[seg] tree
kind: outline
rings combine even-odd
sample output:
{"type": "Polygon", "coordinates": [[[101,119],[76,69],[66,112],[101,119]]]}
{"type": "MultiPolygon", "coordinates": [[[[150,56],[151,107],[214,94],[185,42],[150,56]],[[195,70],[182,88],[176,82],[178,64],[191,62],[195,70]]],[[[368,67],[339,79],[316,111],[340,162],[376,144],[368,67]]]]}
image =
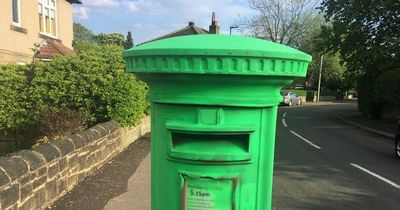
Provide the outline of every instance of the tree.
{"type": "Polygon", "coordinates": [[[302,36],[299,40],[299,48],[300,50],[312,55],[313,59],[309,66],[307,73],[306,79],[305,83],[306,87],[312,88],[316,88],[318,85],[319,72],[320,68],[321,55],[324,54],[322,76],[322,85],[323,89],[327,89],[333,91],[345,91],[355,86],[353,81],[347,79],[347,70],[338,53],[332,52],[324,52],[322,45],[321,47],[322,42],[320,36],[321,31],[321,27],[327,24],[322,16],[318,15],[313,20],[309,27],[302,36]]]}
{"type": "Polygon", "coordinates": [[[239,21],[249,32],[253,36],[291,46],[298,47],[299,41],[304,33],[306,32],[312,22],[315,11],[312,1],[308,0],[250,0],[249,2],[250,8],[256,11],[258,14],[249,20],[245,19],[239,21]]]}
{"type": "Polygon", "coordinates": [[[378,95],[382,94],[376,91],[376,87],[380,85],[378,79],[393,67],[400,66],[400,33],[398,33],[400,26],[400,2],[397,0],[372,1],[323,0],[319,9],[323,12],[326,20],[332,24],[324,27],[321,34],[326,51],[332,51],[339,52],[342,59],[346,64],[348,69],[348,75],[357,80],[358,98],[358,105],[359,109],[364,115],[379,118],[385,105],[378,95]]]}
{"type": "Polygon", "coordinates": [[[400,27],[400,2],[397,0],[373,1],[358,1],[336,0],[323,0],[320,9],[324,14],[326,21],[332,24],[324,27],[321,36],[323,38],[326,51],[332,50],[340,52],[341,57],[347,64],[355,79],[370,69],[374,71],[385,67],[400,65],[400,33],[398,32],[400,27]]]}
{"type": "Polygon", "coordinates": [[[74,39],[73,37],[74,42],[77,41],[81,41],[92,42],[93,40],[94,34],[87,28],[81,24],[79,23],[73,23],[73,33],[74,39]]]}
{"type": "Polygon", "coordinates": [[[116,45],[122,47],[124,47],[125,43],[125,39],[123,34],[117,33],[101,33],[99,34],[94,36],[94,38],[93,38],[95,42],[101,45],[116,45]]]}
{"type": "Polygon", "coordinates": [[[128,32],[125,43],[125,49],[129,49],[133,47],[134,45],[132,35],[130,31],[128,31],[128,32]]]}

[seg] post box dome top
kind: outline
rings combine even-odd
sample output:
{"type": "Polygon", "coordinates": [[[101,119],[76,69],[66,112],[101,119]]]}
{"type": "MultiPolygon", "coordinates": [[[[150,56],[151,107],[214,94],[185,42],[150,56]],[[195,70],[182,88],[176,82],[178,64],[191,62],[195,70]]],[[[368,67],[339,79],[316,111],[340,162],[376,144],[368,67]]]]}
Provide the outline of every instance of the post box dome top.
{"type": "Polygon", "coordinates": [[[305,76],[308,64],[311,60],[311,56],[296,49],[292,48],[273,42],[260,39],[240,36],[206,34],[208,35],[196,35],[182,36],[160,40],[148,43],[126,50],[123,54],[124,59],[126,60],[127,72],[146,73],[184,73],[207,74],[225,74],[258,75],[305,76]]]}

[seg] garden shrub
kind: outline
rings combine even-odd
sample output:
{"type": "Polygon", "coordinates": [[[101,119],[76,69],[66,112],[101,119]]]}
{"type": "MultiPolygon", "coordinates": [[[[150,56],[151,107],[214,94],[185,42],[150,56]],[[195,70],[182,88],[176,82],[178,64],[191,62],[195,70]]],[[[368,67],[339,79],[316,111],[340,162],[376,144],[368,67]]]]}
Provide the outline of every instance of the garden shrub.
{"type": "Polygon", "coordinates": [[[35,120],[35,111],[34,104],[29,95],[28,81],[26,76],[29,70],[29,66],[5,65],[7,66],[0,66],[0,130],[6,130],[13,131],[24,128],[33,124],[35,120]]]}
{"type": "Polygon", "coordinates": [[[374,90],[377,78],[379,74],[377,71],[369,71],[359,78],[357,88],[358,86],[358,108],[361,113],[365,116],[375,119],[376,119],[380,118],[382,111],[383,105],[380,101],[376,99],[374,92],[374,90]]]}
{"type": "Polygon", "coordinates": [[[294,89],[283,89],[280,91],[285,92],[290,92],[294,93],[299,96],[305,96],[307,95],[307,91],[306,90],[294,89]]]}
{"type": "Polygon", "coordinates": [[[123,49],[117,46],[107,45],[103,46],[92,44],[92,47],[86,47],[76,55],[55,57],[51,62],[43,63],[39,63],[36,67],[35,75],[32,84],[36,87],[33,96],[38,96],[41,109],[44,107],[65,107],[74,110],[85,110],[88,114],[90,124],[107,121],[111,119],[115,120],[126,126],[132,125],[138,122],[141,118],[146,108],[146,87],[145,83],[138,81],[135,76],[124,72],[125,65],[121,55],[123,49]]]}
{"type": "Polygon", "coordinates": [[[42,139],[55,139],[64,137],[87,128],[87,121],[88,123],[87,114],[83,111],[79,111],[73,110],[63,107],[59,108],[55,107],[51,107],[41,110],[37,122],[38,127],[39,135],[42,139]]]}
{"type": "Polygon", "coordinates": [[[124,72],[125,65],[122,56],[122,48],[117,46],[85,43],[77,43],[77,54],[68,56],[57,56],[50,62],[37,61],[34,65],[18,66],[14,65],[0,66],[0,130],[17,132],[21,133],[34,131],[51,138],[68,133],[67,129],[78,130],[83,127],[110,120],[116,120],[124,126],[137,124],[148,109],[148,104],[146,100],[147,88],[146,84],[140,81],[132,74],[128,74],[124,72]],[[65,127],[64,132],[58,128],[65,127]]]}
{"type": "Polygon", "coordinates": [[[388,70],[384,72],[379,75],[375,84],[374,93],[376,100],[381,102],[382,103],[398,106],[400,105],[400,94],[399,96],[400,88],[400,68],[393,68],[395,69],[388,70]]]}

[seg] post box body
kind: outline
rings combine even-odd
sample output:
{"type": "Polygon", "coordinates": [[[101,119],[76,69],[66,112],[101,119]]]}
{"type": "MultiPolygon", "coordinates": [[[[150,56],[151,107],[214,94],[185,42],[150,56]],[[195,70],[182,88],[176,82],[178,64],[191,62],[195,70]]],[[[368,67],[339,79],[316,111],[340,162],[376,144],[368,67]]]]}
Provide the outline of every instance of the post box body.
{"type": "Polygon", "coordinates": [[[162,40],[127,50],[124,54],[127,64],[127,71],[136,73],[137,77],[147,83],[150,88],[149,96],[151,107],[152,203],[152,210],[197,210],[201,209],[220,210],[263,210],[271,208],[274,149],[277,108],[282,99],[279,92],[281,87],[290,83],[296,76],[305,76],[307,67],[311,57],[299,51],[278,44],[250,38],[216,35],[196,35],[162,40]]]}
{"type": "Polygon", "coordinates": [[[202,106],[153,103],[152,110],[152,178],[152,198],[152,209],[209,209],[228,210],[237,209],[242,210],[269,209],[271,205],[272,179],[276,113],[277,107],[250,108],[246,107],[212,106],[202,106]]]}

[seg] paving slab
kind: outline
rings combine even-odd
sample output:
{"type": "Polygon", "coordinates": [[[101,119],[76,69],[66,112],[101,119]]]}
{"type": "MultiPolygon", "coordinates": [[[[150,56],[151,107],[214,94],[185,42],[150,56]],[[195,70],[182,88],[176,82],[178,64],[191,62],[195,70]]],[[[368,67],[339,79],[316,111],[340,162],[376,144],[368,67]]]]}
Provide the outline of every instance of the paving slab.
{"type": "Polygon", "coordinates": [[[151,195],[150,186],[151,181],[150,180],[151,169],[150,164],[150,153],[143,161],[132,177],[128,181],[128,192],[124,193],[119,196],[112,199],[106,204],[104,210],[137,210],[135,209],[141,210],[145,210],[150,209],[150,199],[151,195]]]}

